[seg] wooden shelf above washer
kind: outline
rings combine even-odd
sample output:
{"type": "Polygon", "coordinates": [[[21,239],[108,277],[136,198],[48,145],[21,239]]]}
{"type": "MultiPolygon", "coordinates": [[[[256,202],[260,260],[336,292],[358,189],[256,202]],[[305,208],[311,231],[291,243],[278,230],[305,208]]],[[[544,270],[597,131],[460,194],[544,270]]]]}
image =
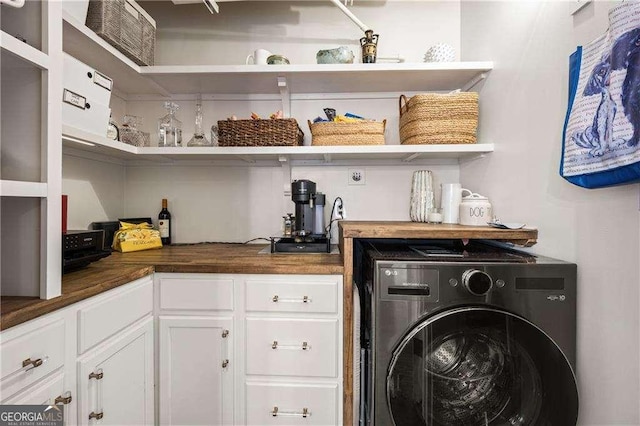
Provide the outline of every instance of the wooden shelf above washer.
{"type": "Polygon", "coordinates": [[[413,222],[391,221],[339,221],[340,238],[401,238],[424,239],[483,239],[501,241],[525,247],[530,247],[537,243],[538,230],[534,228],[526,228],[515,230],[488,227],[469,226],[454,224],[434,224],[413,222]]]}

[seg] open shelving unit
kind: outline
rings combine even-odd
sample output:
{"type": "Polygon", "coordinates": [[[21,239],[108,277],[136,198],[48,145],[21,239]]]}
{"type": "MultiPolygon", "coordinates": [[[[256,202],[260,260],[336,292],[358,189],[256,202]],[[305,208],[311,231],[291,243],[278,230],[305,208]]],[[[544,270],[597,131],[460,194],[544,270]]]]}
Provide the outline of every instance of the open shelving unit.
{"type": "Polygon", "coordinates": [[[61,295],[61,180],[60,107],[56,101],[61,98],[61,7],[59,2],[26,2],[22,8],[3,8],[2,27],[0,31],[0,77],[2,87],[0,177],[0,219],[1,234],[0,266],[3,297],[14,296],[48,299],[61,295]]]}
{"type": "MultiPolygon", "coordinates": [[[[114,92],[126,99],[134,100],[147,97],[164,98],[197,94],[254,96],[273,95],[280,97],[285,116],[290,116],[291,97],[296,96],[312,96],[326,93],[341,94],[364,93],[404,93],[461,89],[469,90],[482,80],[493,67],[493,62],[416,63],[267,65],[222,65],[138,66],[86,27],[63,13],[63,50],[81,61],[114,79],[114,92]]],[[[123,163],[138,161],[169,162],[187,160],[222,161],[240,161],[246,163],[313,161],[318,162],[385,160],[409,162],[418,159],[466,159],[492,152],[495,148],[490,142],[468,145],[415,145],[352,146],[242,147],[202,147],[163,148],[151,147],[138,148],[65,126],[63,132],[63,146],[66,151],[81,152],[112,157],[123,163]]]]}

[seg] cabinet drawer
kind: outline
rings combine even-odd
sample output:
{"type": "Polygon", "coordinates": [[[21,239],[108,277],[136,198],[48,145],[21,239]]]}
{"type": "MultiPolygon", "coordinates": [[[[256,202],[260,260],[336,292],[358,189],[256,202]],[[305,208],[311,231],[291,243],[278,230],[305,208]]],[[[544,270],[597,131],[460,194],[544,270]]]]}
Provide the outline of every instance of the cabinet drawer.
{"type": "Polygon", "coordinates": [[[247,383],[246,388],[246,424],[258,426],[273,425],[319,425],[326,426],[339,424],[338,409],[338,402],[339,394],[337,385],[311,385],[247,383]]]}
{"type": "Polygon", "coordinates": [[[161,310],[205,310],[228,311],[233,310],[233,279],[228,278],[159,278],[159,305],[161,310]]]}
{"type": "Polygon", "coordinates": [[[153,288],[151,278],[147,277],[136,281],[121,289],[117,289],[115,293],[105,297],[78,310],[78,353],[81,354],[131,324],[152,312],[153,308],[153,288]]]}
{"type": "Polygon", "coordinates": [[[246,281],[246,311],[283,312],[333,313],[337,313],[338,305],[338,279],[311,281],[300,281],[293,277],[291,279],[283,280],[251,279],[246,281]]]}
{"type": "Polygon", "coordinates": [[[7,341],[3,337],[0,348],[1,382],[0,386],[2,398],[8,397],[64,365],[65,325],[63,318],[48,324],[7,341]]]}
{"type": "Polygon", "coordinates": [[[250,375],[270,375],[293,376],[322,377],[337,377],[338,363],[338,320],[306,320],[254,318],[246,319],[246,360],[247,364],[246,373],[250,375]]]}

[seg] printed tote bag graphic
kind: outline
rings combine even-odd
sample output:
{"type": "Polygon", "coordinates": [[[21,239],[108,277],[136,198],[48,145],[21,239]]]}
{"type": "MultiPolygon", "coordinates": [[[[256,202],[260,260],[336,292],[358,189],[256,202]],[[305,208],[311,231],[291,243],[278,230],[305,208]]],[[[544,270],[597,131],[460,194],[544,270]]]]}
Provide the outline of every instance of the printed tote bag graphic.
{"type": "Polygon", "coordinates": [[[596,188],[636,182],[640,180],[640,2],[625,2],[609,11],[609,30],[605,34],[584,47],[580,47],[570,56],[569,104],[564,126],[562,155],[559,174],[573,184],[587,188],[596,188]]]}

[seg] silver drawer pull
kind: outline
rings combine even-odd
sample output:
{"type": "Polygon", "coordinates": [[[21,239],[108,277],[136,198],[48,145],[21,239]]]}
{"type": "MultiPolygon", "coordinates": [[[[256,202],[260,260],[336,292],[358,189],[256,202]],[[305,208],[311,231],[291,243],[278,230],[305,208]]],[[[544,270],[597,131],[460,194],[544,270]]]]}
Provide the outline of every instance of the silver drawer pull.
{"type": "Polygon", "coordinates": [[[91,412],[89,415],[89,420],[94,419],[99,420],[103,418],[104,417],[104,413],[102,412],[97,413],[95,412],[91,412]]]}
{"type": "Polygon", "coordinates": [[[28,358],[22,362],[22,368],[21,368],[6,376],[3,380],[10,380],[15,377],[21,374],[21,373],[25,373],[34,369],[41,366],[47,362],[49,358],[48,356],[44,356],[44,357],[33,360],[28,358]]]}
{"type": "Polygon", "coordinates": [[[305,341],[303,341],[301,345],[296,344],[286,345],[282,344],[277,341],[274,340],[271,346],[272,349],[280,349],[297,350],[301,350],[305,351],[310,349],[312,347],[305,341]]]}
{"type": "Polygon", "coordinates": [[[280,416],[287,417],[301,417],[306,418],[312,415],[308,408],[303,408],[301,412],[296,411],[292,410],[281,410],[275,405],[270,413],[274,417],[280,416]]]}
{"type": "Polygon", "coordinates": [[[272,296],[272,302],[276,303],[280,302],[285,303],[311,303],[312,299],[307,296],[303,296],[303,297],[299,299],[293,298],[281,298],[277,295],[272,296]]]}

